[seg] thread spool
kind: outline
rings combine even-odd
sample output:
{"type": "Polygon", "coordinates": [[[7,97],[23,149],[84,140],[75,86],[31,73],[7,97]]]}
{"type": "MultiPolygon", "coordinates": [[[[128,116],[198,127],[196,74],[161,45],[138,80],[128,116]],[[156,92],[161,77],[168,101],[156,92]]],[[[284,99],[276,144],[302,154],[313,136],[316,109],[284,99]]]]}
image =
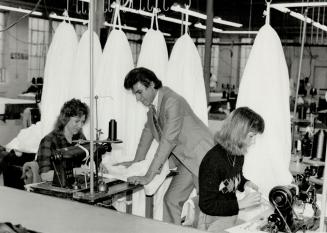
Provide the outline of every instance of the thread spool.
{"type": "Polygon", "coordinates": [[[326,134],[324,130],[320,130],[314,135],[312,153],[311,155],[312,159],[324,161],[326,149],[326,141],[327,139],[325,134],[326,134]]]}
{"type": "Polygon", "coordinates": [[[113,141],[117,140],[117,122],[113,119],[112,118],[109,122],[108,139],[113,141]]]}

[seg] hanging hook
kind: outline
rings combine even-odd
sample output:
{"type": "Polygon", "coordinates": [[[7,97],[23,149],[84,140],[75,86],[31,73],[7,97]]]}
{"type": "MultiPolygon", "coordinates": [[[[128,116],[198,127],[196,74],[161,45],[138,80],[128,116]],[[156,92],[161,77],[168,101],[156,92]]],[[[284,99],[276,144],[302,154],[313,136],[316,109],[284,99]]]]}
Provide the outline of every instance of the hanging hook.
{"type": "Polygon", "coordinates": [[[142,8],[142,0],[139,0],[139,11],[142,11],[140,10],[144,11],[145,9],[146,8],[142,8]]]}
{"type": "Polygon", "coordinates": [[[105,0],[104,3],[104,13],[110,12],[114,11],[111,9],[111,0],[108,0],[107,3],[107,7],[105,7],[105,0]]]}
{"type": "Polygon", "coordinates": [[[84,2],[82,2],[82,10],[81,8],[82,14],[87,14],[87,13],[86,9],[84,12],[84,2]]]}
{"type": "Polygon", "coordinates": [[[168,11],[169,10],[169,6],[167,9],[166,7],[166,0],[163,0],[163,9],[164,11],[168,11]]]}
{"type": "Polygon", "coordinates": [[[150,9],[149,6],[150,8],[150,0],[147,0],[147,9],[148,11],[152,11],[153,10],[153,6],[152,5],[150,9]]]}
{"type": "Polygon", "coordinates": [[[189,0],[189,4],[185,4],[185,6],[188,10],[190,8],[191,4],[191,0],[189,0]]]}
{"type": "Polygon", "coordinates": [[[78,6],[79,0],[76,0],[76,9],[75,10],[77,14],[81,14],[81,10],[78,9],[78,6]]]}

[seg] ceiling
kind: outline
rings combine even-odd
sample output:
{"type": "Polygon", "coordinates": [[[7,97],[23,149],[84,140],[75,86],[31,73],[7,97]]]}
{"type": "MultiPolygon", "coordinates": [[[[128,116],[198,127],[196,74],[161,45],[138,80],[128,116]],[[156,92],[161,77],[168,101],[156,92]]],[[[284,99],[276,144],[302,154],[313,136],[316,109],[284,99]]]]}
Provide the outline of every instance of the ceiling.
{"type": "MultiPolygon", "coordinates": [[[[264,12],[266,8],[266,4],[265,0],[212,0],[214,5],[214,16],[218,16],[225,20],[241,23],[243,25],[240,29],[215,23],[213,26],[225,30],[257,30],[265,24],[264,12]]],[[[277,32],[282,40],[292,40],[299,41],[299,37],[303,27],[303,23],[289,15],[278,11],[271,8],[270,24],[277,32]]],[[[70,17],[87,18],[87,10],[88,3],[83,3],[85,14],[81,13],[76,13],[82,10],[82,4],[81,0],[41,0],[38,11],[42,11],[46,14],[51,12],[55,12],[60,15],[67,6],[68,2],[69,13],[70,17]]],[[[175,3],[178,3],[182,5],[191,3],[190,9],[206,14],[207,1],[201,0],[158,0],[158,7],[164,15],[181,19],[181,14],[170,10],[167,8],[175,3]],[[165,7],[167,11],[163,10],[165,7]]],[[[149,27],[151,22],[149,17],[123,12],[121,15],[122,24],[135,27],[140,31],[142,27],[149,27]]],[[[177,24],[159,20],[159,29],[164,32],[170,33],[174,37],[179,37],[181,33],[181,26],[177,24]]],[[[308,13],[308,17],[310,17],[316,21],[327,24],[327,19],[325,20],[325,8],[311,8],[308,13]]],[[[23,6],[32,8],[39,0],[27,0],[23,1],[15,0],[0,0],[4,4],[14,6],[23,6]]],[[[155,5],[156,0],[133,0],[133,8],[140,9],[140,2],[142,8],[146,9],[155,5]]],[[[308,24],[307,29],[307,35],[322,38],[326,37],[326,34],[308,24]]],[[[195,28],[194,26],[190,26],[189,30],[192,37],[204,37],[204,30],[195,28]]],[[[313,0],[272,0],[272,4],[277,3],[311,1],[313,0]]],[[[193,23],[200,22],[205,25],[205,20],[200,20],[190,16],[189,21],[193,23]]],[[[222,38],[231,36],[218,33],[213,33],[213,37],[217,37],[222,38]]],[[[105,15],[107,21],[111,21],[113,12],[107,12],[105,15]]],[[[304,10],[300,8],[292,8],[292,10],[300,13],[304,10]]],[[[315,2],[324,2],[327,0],[315,0],[315,2]]],[[[107,7],[109,0],[104,0],[107,7]]],[[[114,0],[109,1],[111,4],[114,0]]],[[[235,36],[239,38],[243,36],[235,36]]],[[[242,37],[247,37],[247,34],[242,37]]]]}

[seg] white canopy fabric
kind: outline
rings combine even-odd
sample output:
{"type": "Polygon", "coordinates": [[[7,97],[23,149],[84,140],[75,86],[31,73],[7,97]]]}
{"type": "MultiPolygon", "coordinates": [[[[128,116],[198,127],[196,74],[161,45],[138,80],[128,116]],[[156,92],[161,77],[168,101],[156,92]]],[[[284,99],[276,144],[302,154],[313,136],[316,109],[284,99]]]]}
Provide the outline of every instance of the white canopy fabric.
{"type": "Polygon", "coordinates": [[[74,28],[70,23],[63,22],[58,25],[49,48],[46,61],[44,75],[44,80],[41,107],[41,121],[43,126],[42,133],[43,136],[49,133],[54,128],[54,124],[60,112],[60,110],[64,103],[68,100],[69,86],[73,70],[73,63],[76,57],[76,51],[78,43],[77,37],[74,28]]]}
{"type": "Polygon", "coordinates": [[[117,138],[125,141],[121,144],[113,144],[112,156],[118,156],[127,160],[127,158],[131,157],[129,147],[130,143],[127,138],[128,133],[134,132],[133,128],[129,129],[125,126],[130,119],[130,112],[127,112],[127,107],[126,103],[128,98],[134,98],[131,93],[130,93],[124,89],[124,79],[126,75],[133,67],[133,61],[131,49],[125,34],[120,30],[114,29],[109,35],[104,49],[99,68],[99,71],[95,80],[95,87],[94,94],[98,96],[98,126],[102,131],[103,133],[99,139],[108,139],[108,127],[110,119],[115,119],[117,122],[117,138]]]}
{"type": "Polygon", "coordinates": [[[192,39],[188,34],[183,34],[176,42],[172,50],[168,64],[166,79],[167,86],[168,86],[174,90],[186,99],[197,116],[208,126],[208,119],[207,104],[204,80],[203,75],[203,71],[200,56],[196,47],[192,39]]]}
{"type": "MultiPolygon", "coordinates": [[[[152,70],[165,86],[165,81],[166,73],[168,62],[168,53],[166,43],[162,31],[150,29],[144,36],[138,60],[137,67],[144,67],[152,70]]],[[[169,172],[169,165],[167,160],[159,176],[158,174],[150,184],[155,187],[152,191],[156,191],[154,198],[154,209],[153,218],[158,220],[162,220],[163,216],[163,208],[162,204],[164,195],[170,183],[171,179],[165,181],[166,177],[169,172]]],[[[154,140],[150,148],[146,157],[150,164],[156,151],[159,143],[154,140]]],[[[140,125],[140,129],[142,130],[144,124],[146,120],[146,112],[148,109],[141,111],[139,116],[140,122],[137,123],[140,125]]],[[[145,200],[143,195],[138,196],[134,195],[133,200],[137,201],[141,199],[141,198],[145,200]]],[[[139,135],[141,135],[141,131],[140,131],[139,135]]],[[[149,190],[145,190],[146,192],[149,190]]]]}
{"type": "Polygon", "coordinates": [[[73,62],[76,58],[77,38],[75,31],[72,25],[65,22],[59,24],[56,30],[49,48],[46,59],[42,97],[41,108],[41,121],[34,125],[34,124],[28,128],[22,129],[12,141],[6,145],[6,148],[28,153],[37,153],[38,147],[41,140],[48,133],[53,130],[55,122],[59,114],[61,108],[65,101],[69,99],[68,94],[70,90],[70,80],[72,76],[73,68],[73,62]]]}
{"type": "Polygon", "coordinates": [[[281,42],[277,34],[270,25],[265,25],[260,30],[256,38],[249,56],[240,85],[236,107],[247,106],[261,115],[265,122],[265,131],[262,135],[258,136],[254,145],[250,147],[246,155],[243,169],[245,177],[251,180],[258,185],[261,192],[267,197],[271,188],[277,185],[285,185],[290,184],[292,180],[292,176],[289,170],[291,151],[291,130],[290,117],[289,94],[289,80],[288,71],[281,42]]]}
{"type": "MultiPolygon", "coordinates": [[[[83,34],[78,44],[76,56],[73,67],[73,73],[69,83],[69,88],[68,99],[76,98],[84,102],[90,106],[90,45],[90,31],[88,30],[83,33],[83,34]]],[[[99,38],[95,32],[93,34],[93,53],[94,77],[97,77],[97,73],[99,69],[102,52],[101,46],[99,38]]],[[[90,134],[90,120],[88,120],[84,126],[83,131],[86,137],[89,138],[90,134]]]]}

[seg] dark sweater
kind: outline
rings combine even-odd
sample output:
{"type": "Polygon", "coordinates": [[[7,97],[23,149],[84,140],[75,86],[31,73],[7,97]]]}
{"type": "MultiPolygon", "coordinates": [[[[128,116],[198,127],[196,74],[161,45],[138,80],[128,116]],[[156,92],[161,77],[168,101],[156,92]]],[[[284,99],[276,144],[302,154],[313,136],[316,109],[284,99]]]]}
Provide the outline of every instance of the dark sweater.
{"type": "Polygon", "coordinates": [[[244,155],[235,155],[228,153],[226,149],[219,144],[217,144],[206,154],[201,163],[199,171],[199,206],[202,212],[208,215],[215,216],[232,216],[238,214],[239,210],[236,194],[236,190],[244,191],[244,185],[247,180],[244,177],[242,173],[242,169],[244,161],[244,155]]]}

